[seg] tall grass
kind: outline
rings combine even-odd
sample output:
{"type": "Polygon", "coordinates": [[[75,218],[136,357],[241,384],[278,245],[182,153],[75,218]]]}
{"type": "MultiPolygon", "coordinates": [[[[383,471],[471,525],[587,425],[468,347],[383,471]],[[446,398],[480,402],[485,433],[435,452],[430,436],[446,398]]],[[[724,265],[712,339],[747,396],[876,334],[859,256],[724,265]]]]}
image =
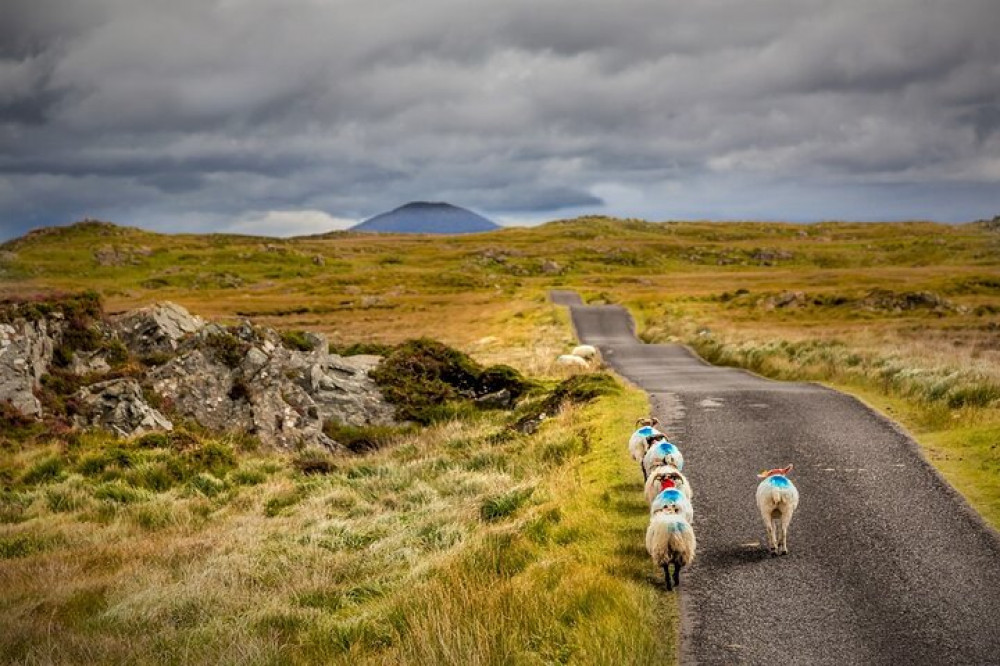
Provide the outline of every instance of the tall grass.
{"type": "Polygon", "coordinates": [[[6,456],[2,472],[8,487],[0,498],[0,659],[5,663],[346,663],[358,664],[669,663],[673,660],[676,610],[655,584],[655,573],[641,548],[646,516],[637,475],[620,444],[633,414],[646,410],[643,393],[604,386],[602,397],[584,407],[568,407],[530,436],[508,429],[505,414],[495,412],[399,435],[392,443],[364,455],[281,454],[245,448],[243,443],[192,433],[122,442],[100,434],[23,448],[6,456]]]}

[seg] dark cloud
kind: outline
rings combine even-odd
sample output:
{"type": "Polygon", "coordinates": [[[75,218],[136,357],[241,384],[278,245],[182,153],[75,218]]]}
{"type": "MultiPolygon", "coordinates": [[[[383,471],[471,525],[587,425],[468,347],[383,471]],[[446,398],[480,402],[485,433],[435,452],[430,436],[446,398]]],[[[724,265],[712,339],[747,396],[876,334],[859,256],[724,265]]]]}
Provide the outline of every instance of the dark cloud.
{"type": "Polygon", "coordinates": [[[904,217],[962,220],[1000,213],[1000,41],[995,38],[1000,9],[994,0],[712,0],[708,2],[563,0],[334,2],[242,0],[77,0],[7,0],[0,28],[0,238],[32,226],[98,215],[128,224],[167,229],[312,229],[326,219],[363,218],[413,199],[448,200],[503,219],[533,220],[591,211],[653,218],[882,219],[904,217]]]}

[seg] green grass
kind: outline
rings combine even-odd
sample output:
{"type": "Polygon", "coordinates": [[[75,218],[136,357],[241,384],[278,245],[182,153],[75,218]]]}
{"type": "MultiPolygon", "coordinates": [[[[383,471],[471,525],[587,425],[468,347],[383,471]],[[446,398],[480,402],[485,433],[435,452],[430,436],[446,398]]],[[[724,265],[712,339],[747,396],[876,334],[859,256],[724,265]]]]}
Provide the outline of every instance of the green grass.
{"type": "MultiPolygon", "coordinates": [[[[529,437],[507,427],[519,414],[493,410],[403,433],[364,453],[335,455],[311,449],[282,454],[193,431],[146,435],[127,442],[95,432],[62,441],[28,441],[4,457],[6,488],[0,498],[0,614],[0,661],[7,663],[455,663],[672,663],[675,659],[676,613],[674,598],[663,594],[642,547],[646,518],[638,473],[620,444],[635,414],[647,410],[645,395],[585,377],[558,386],[563,409],[529,437]],[[602,389],[579,392],[566,388],[580,386],[602,389]]],[[[548,402],[544,392],[530,400],[548,402]]]]}

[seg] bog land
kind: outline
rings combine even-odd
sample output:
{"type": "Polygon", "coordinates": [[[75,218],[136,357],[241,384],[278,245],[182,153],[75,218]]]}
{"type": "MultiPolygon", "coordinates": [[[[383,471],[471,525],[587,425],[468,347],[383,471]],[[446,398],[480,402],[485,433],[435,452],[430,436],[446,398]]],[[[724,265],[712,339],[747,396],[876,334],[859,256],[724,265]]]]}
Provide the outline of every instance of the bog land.
{"type": "MultiPolygon", "coordinates": [[[[400,435],[377,450],[310,463],[304,452],[271,452],[233,435],[193,432],[189,443],[156,447],[94,435],[23,433],[5,440],[3,522],[0,528],[1,656],[12,662],[251,663],[337,661],[364,663],[641,663],[674,659],[676,607],[654,587],[656,572],[641,549],[646,515],[624,444],[634,418],[648,409],[643,393],[621,385],[566,405],[533,434],[511,431],[502,412],[473,414],[400,435]],[[186,472],[161,488],[150,469],[173,466],[186,472]],[[635,632],[636,617],[655,618],[655,631],[635,632]]],[[[620,303],[632,310],[642,340],[685,342],[712,363],[739,366],[773,378],[818,380],[856,395],[909,428],[931,461],[990,523],[1000,526],[1000,233],[987,224],[877,223],[653,223],[605,218],[585,218],[460,237],[341,233],[292,240],[220,235],[162,235],[96,221],[38,231],[0,246],[0,297],[94,290],[110,313],[169,299],[208,319],[253,321],[282,331],[322,331],[336,349],[394,344],[427,336],[461,349],[483,364],[506,363],[544,384],[561,377],[553,359],[574,343],[567,313],[547,301],[549,289],[576,289],[588,303],[620,303]]]]}

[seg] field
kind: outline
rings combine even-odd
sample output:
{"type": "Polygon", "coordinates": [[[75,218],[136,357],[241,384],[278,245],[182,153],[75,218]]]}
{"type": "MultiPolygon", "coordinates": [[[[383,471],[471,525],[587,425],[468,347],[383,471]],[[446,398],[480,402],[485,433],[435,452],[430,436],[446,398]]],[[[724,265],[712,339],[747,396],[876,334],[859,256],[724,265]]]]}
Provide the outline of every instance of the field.
{"type": "MultiPolygon", "coordinates": [[[[644,519],[638,476],[624,453],[624,436],[645,406],[642,394],[624,387],[585,404],[571,405],[532,436],[510,435],[499,414],[440,423],[371,453],[319,461],[324,473],[311,473],[302,455],[262,451],[240,440],[195,433],[193,446],[120,446],[102,437],[8,444],[4,455],[4,524],[0,528],[0,622],[7,628],[0,646],[7,661],[44,663],[105,661],[269,663],[321,661],[373,663],[629,663],[674,660],[675,606],[652,585],[656,572],[641,549],[644,519]],[[182,482],[157,488],[154,470],[176,458],[190,471],[182,482]],[[644,633],[631,630],[636,617],[655,618],[644,633]]],[[[543,381],[559,376],[552,359],[573,343],[566,313],[546,302],[549,288],[575,288],[590,302],[618,302],[632,309],[644,340],[685,342],[713,362],[745,367],[768,376],[823,381],[856,394],[910,428],[932,461],[995,527],[1000,522],[1000,233],[984,225],[886,224],[667,223],[588,218],[465,237],[334,235],[284,240],[229,236],[167,236],[94,222],[41,232],[0,246],[0,295],[94,289],[112,311],[170,299],[209,319],[249,319],[276,328],[321,330],[337,345],[433,337],[467,351],[483,363],[508,363],[543,381]]]]}

